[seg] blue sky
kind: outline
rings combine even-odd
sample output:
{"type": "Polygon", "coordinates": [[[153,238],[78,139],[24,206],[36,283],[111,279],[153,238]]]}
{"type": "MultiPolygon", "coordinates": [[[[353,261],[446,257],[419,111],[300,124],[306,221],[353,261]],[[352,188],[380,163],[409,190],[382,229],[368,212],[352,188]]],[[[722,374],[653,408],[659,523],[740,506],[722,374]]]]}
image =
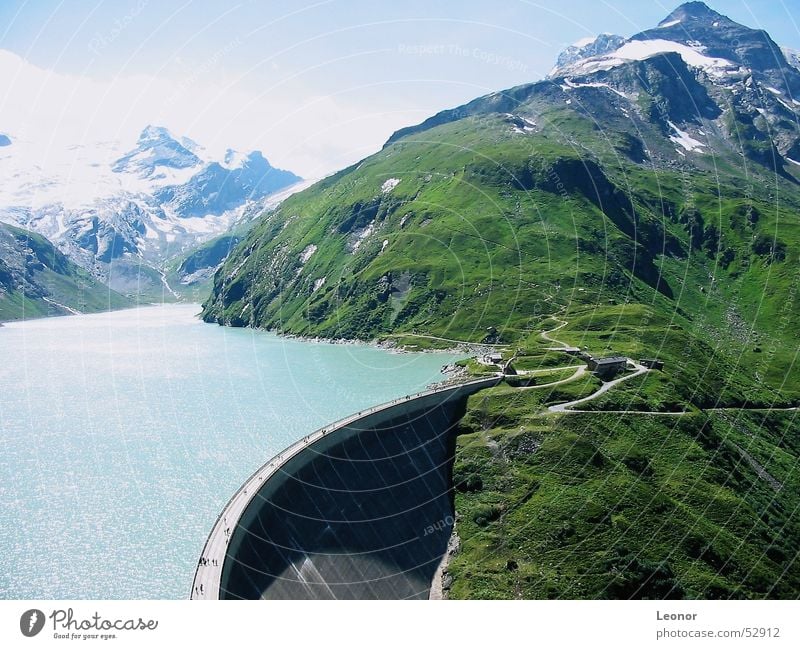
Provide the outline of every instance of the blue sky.
{"type": "MultiPolygon", "coordinates": [[[[132,96],[117,134],[125,138],[145,125],[136,122],[159,120],[171,129],[208,143],[244,149],[261,148],[268,157],[307,176],[322,175],[377,150],[392,130],[487,92],[539,79],[549,71],[560,49],[577,40],[603,31],[629,35],[660,22],[679,3],[570,0],[550,2],[468,0],[380,2],[363,0],[236,2],[202,0],[50,1],[26,2],[5,0],[0,5],[0,49],[11,51],[32,65],[54,73],[122,88],[150,88],[132,96]],[[164,107],[154,95],[156,86],[172,96],[164,107]]],[[[779,44],[800,49],[800,0],[716,0],[709,5],[743,24],[766,29],[779,44]]]]}

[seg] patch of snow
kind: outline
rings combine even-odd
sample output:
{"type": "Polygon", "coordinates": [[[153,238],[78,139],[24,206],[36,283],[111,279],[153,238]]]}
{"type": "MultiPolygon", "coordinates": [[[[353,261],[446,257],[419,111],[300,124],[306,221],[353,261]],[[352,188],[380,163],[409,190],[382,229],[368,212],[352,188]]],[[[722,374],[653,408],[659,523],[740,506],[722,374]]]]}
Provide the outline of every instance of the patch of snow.
{"type": "Polygon", "coordinates": [[[716,21],[712,23],[712,27],[719,27],[719,21],[716,21]]]}
{"type": "Polygon", "coordinates": [[[783,95],[782,91],[779,90],[773,87],[765,86],[766,89],[771,92],[778,95],[783,95]]]}
{"type": "Polygon", "coordinates": [[[796,109],[785,101],[779,97],[776,97],[777,101],[780,103],[791,112],[796,112],[796,109]]]}
{"type": "Polygon", "coordinates": [[[226,279],[229,281],[233,279],[237,276],[239,272],[246,263],[249,257],[244,257],[231,272],[226,279]]]}
{"type": "Polygon", "coordinates": [[[529,133],[536,130],[536,123],[526,118],[519,115],[510,115],[515,119],[522,120],[522,129],[515,125],[514,130],[518,133],[529,133]]]}
{"type": "Polygon", "coordinates": [[[680,24],[681,20],[677,19],[664,23],[658,25],[658,28],[667,28],[680,24]]]}
{"type": "Polygon", "coordinates": [[[564,82],[567,86],[561,85],[562,90],[566,91],[570,89],[587,88],[604,88],[609,90],[621,97],[627,99],[626,95],[607,84],[598,82],[586,83],[575,83],[565,77],[564,82]]]}
{"type": "Polygon", "coordinates": [[[310,244],[305,248],[299,256],[301,264],[305,264],[316,251],[317,251],[318,247],[314,244],[310,244]]]}
{"type": "Polygon", "coordinates": [[[575,72],[582,75],[588,74],[602,70],[608,70],[621,65],[627,62],[623,59],[605,56],[601,57],[594,57],[578,63],[577,62],[575,72]]]}
{"type": "Polygon", "coordinates": [[[734,69],[728,69],[724,71],[724,74],[731,76],[744,76],[752,73],[749,68],[739,66],[734,69]]]}
{"type": "Polygon", "coordinates": [[[679,145],[688,151],[696,151],[702,149],[705,145],[691,137],[689,134],[679,129],[675,124],[668,120],[669,125],[676,134],[670,136],[670,140],[679,145]]]}
{"type": "Polygon", "coordinates": [[[568,99],[564,102],[568,105],[570,105],[572,102],[572,100],[570,99],[568,99]]]}
{"type": "Polygon", "coordinates": [[[800,166],[800,162],[797,161],[793,159],[787,157],[786,159],[787,161],[796,165],[800,166]]]}
{"type": "Polygon", "coordinates": [[[400,183],[400,179],[394,178],[389,178],[382,184],[381,189],[382,193],[389,193],[400,183]]]}
{"type": "Polygon", "coordinates": [[[381,251],[382,252],[385,250],[389,243],[389,239],[385,239],[382,244],[381,251]]]}
{"type": "Polygon", "coordinates": [[[706,56],[694,48],[675,42],[658,39],[646,41],[632,41],[624,45],[615,52],[614,56],[625,59],[642,60],[651,56],[667,52],[677,52],[689,66],[704,68],[708,71],[714,71],[720,68],[727,68],[734,65],[730,60],[706,56]]]}
{"type": "Polygon", "coordinates": [[[205,233],[210,234],[217,233],[220,229],[220,222],[223,218],[206,215],[208,216],[188,217],[176,217],[175,222],[183,231],[199,234],[205,233]]]}
{"type": "Polygon", "coordinates": [[[355,240],[352,242],[351,253],[355,254],[360,247],[364,240],[370,236],[373,232],[375,228],[375,220],[373,220],[364,228],[359,231],[356,231],[352,234],[355,236],[355,240]]]}
{"type": "Polygon", "coordinates": [[[326,277],[316,279],[313,284],[312,293],[317,291],[318,290],[324,285],[326,281],[326,277]]]}
{"type": "Polygon", "coordinates": [[[516,133],[524,134],[531,131],[534,131],[536,126],[534,122],[523,117],[510,113],[505,113],[503,114],[512,124],[512,131],[516,133]],[[520,121],[522,124],[521,128],[519,125],[520,121]]]}
{"type": "Polygon", "coordinates": [[[662,39],[652,39],[650,40],[636,40],[627,42],[615,51],[603,56],[593,57],[577,63],[574,69],[575,73],[586,74],[602,70],[609,70],[631,60],[644,60],[656,55],[673,52],[679,54],[687,65],[702,69],[711,76],[719,76],[729,72],[730,68],[739,69],[734,63],[726,59],[706,56],[700,50],[705,49],[701,46],[693,47],[679,43],[662,39]]]}

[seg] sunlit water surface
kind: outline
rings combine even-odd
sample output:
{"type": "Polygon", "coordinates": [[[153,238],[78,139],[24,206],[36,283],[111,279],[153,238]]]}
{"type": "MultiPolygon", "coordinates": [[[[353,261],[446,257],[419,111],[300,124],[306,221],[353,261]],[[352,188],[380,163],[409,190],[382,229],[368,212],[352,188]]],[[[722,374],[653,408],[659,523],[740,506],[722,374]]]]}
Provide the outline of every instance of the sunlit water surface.
{"type": "Polygon", "coordinates": [[[440,367],[455,357],[443,354],[396,354],[363,345],[336,345],[288,340],[267,333],[208,325],[196,319],[197,305],[167,305],[103,314],[37,320],[0,326],[0,596],[4,598],[180,598],[188,596],[194,565],[217,514],[248,475],[274,454],[312,430],[355,411],[418,390],[441,378],[440,367]]]}

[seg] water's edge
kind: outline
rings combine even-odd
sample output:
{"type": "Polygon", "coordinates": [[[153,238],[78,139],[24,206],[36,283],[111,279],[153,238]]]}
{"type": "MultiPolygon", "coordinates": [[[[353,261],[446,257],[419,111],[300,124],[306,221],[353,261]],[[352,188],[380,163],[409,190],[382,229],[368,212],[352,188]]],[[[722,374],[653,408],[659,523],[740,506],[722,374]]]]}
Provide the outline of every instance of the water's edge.
{"type": "Polygon", "coordinates": [[[185,597],[204,540],[226,500],[263,461],[329,421],[423,388],[441,379],[441,367],[456,360],[450,355],[391,353],[368,344],[334,345],[301,342],[258,331],[207,325],[195,317],[200,308],[193,304],[168,304],[100,313],[10,322],[0,333],[4,362],[0,367],[0,492],[5,497],[0,522],[0,599],[156,599],[185,597]]]}

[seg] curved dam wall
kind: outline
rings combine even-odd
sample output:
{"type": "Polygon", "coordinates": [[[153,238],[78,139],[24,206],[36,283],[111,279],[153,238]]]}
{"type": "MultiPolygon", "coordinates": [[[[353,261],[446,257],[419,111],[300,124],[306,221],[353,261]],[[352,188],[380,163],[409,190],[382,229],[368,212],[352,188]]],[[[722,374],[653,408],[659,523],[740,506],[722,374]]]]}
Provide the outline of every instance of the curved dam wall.
{"type": "Polygon", "coordinates": [[[227,599],[390,599],[427,598],[435,571],[445,553],[453,522],[451,474],[455,441],[454,429],[464,410],[467,396],[500,380],[493,378],[427,392],[380,406],[323,429],[287,449],[250,478],[220,516],[225,543],[211,543],[220,521],[207,542],[204,556],[213,567],[198,569],[194,589],[204,582],[204,597],[227,599]]]}

